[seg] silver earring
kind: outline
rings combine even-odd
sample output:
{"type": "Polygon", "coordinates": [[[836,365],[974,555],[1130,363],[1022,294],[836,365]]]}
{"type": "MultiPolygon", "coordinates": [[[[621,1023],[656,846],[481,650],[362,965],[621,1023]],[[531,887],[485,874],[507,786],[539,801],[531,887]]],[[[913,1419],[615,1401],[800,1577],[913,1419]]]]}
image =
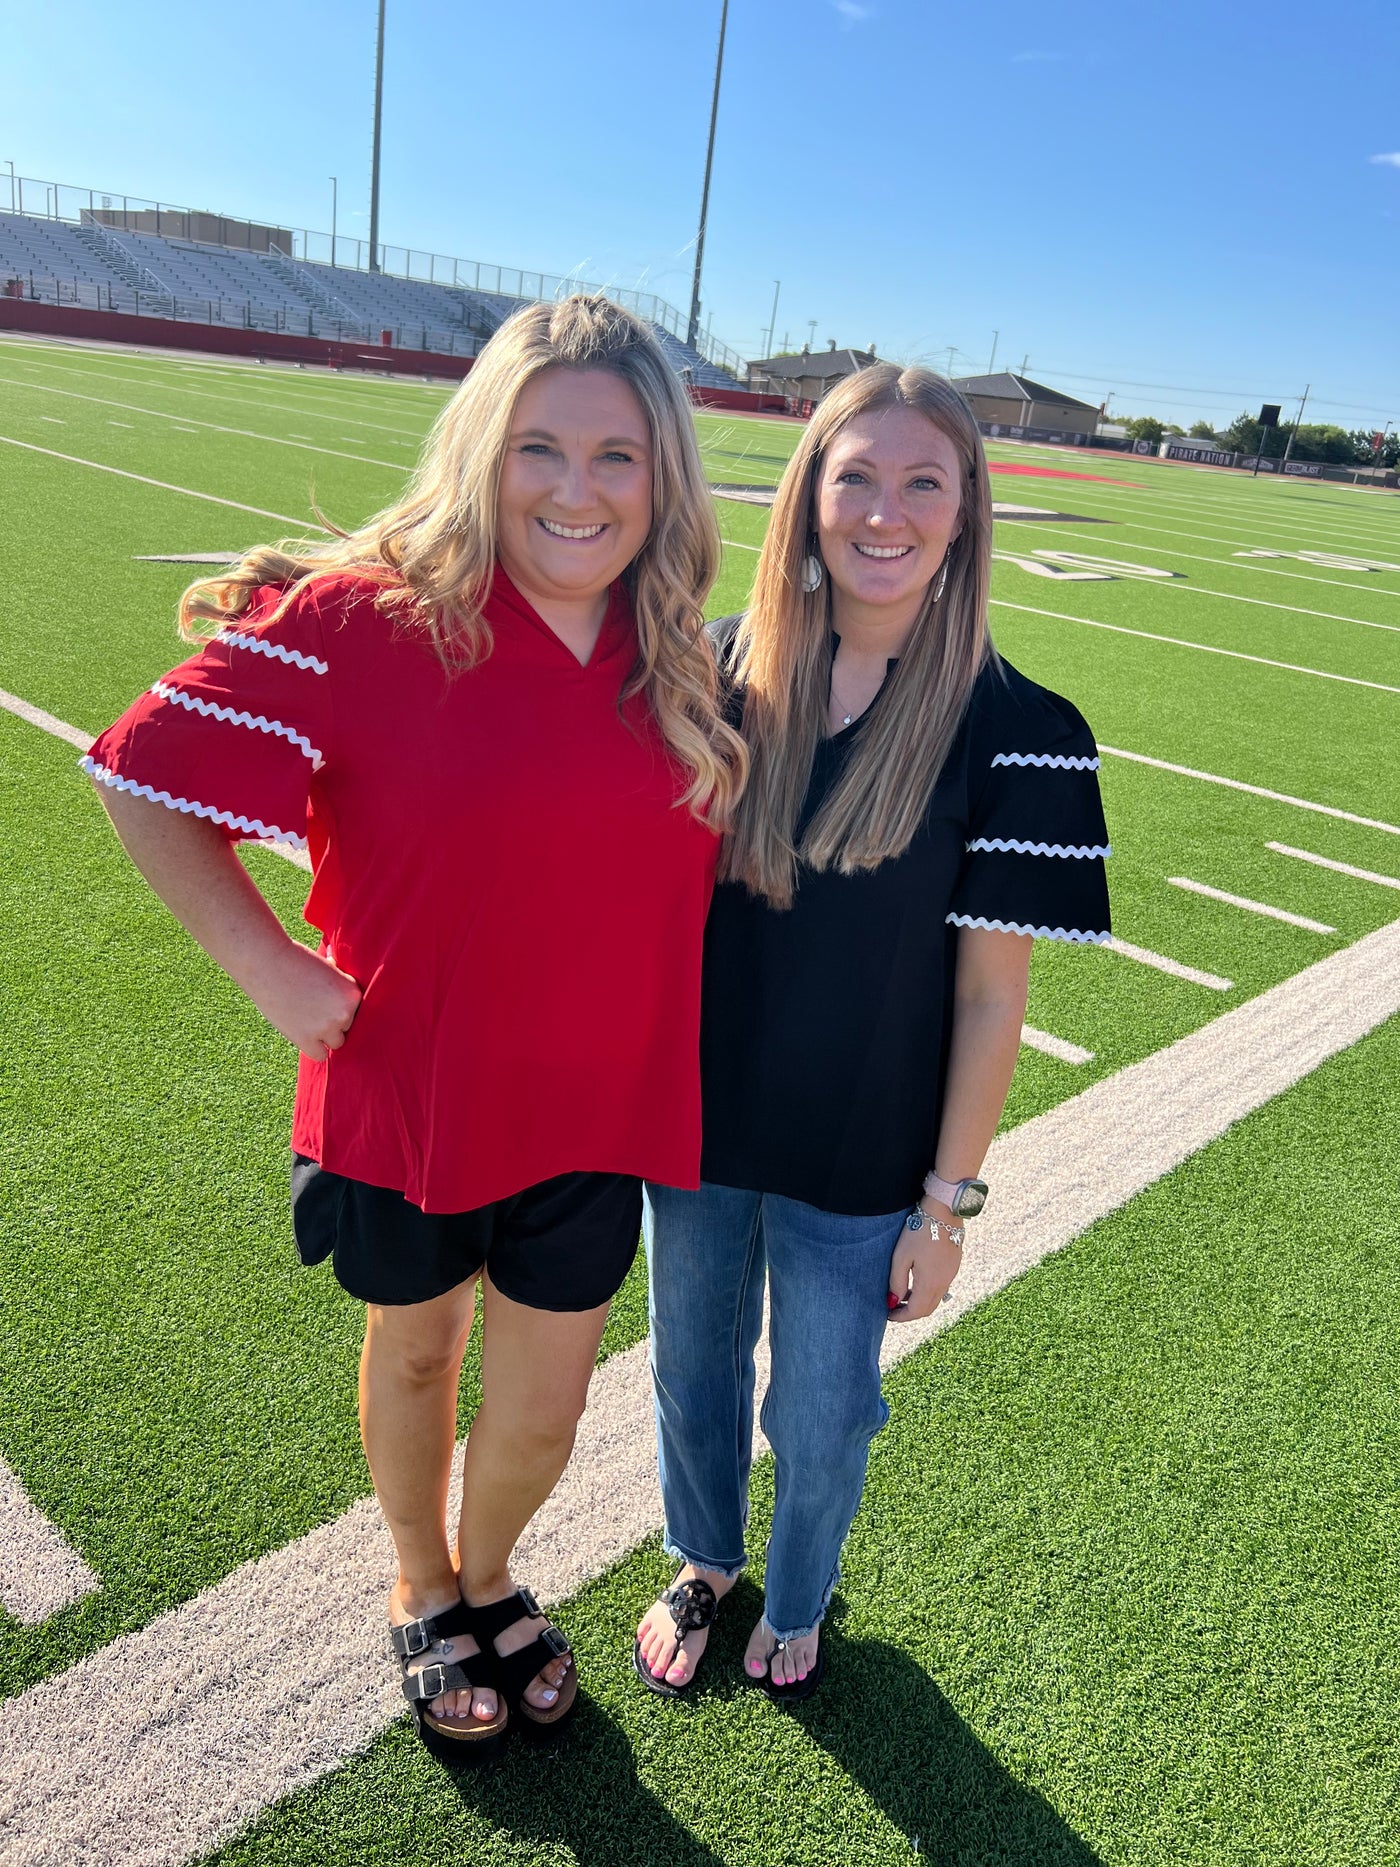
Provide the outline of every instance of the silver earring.
{"type": "Polygon", "coordinates": [[[933,600],[936,604],[942,599],[946,586],[949,568],[948,559],[946,555],[933,591],[933,600]]]}
{"type": "Polygon", "coordinates": [[[805,593],[812,594],[820,588],[824,573],[821,561],[815,552],[809,552],[803,561],[802,572],[802,586],[805,593]]]}

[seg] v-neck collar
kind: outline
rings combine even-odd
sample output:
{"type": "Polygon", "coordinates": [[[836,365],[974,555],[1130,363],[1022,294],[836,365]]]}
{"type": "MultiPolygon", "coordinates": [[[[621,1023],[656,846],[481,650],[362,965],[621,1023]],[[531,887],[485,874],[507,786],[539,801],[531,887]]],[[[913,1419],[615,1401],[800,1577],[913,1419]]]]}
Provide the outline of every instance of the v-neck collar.
{"type": "Polygon", "coordinates": [[[494,569],[488,601],[491,606],[504,610],[550,644],[564,658],[580,678],[595,672],[630,642],[633,618],[629,594],[620,580],[610,585],[605,613],[588,660],[582,663],[568,644],[517,588],[498,560],[494,569]]]}
{"type": "MultiPolygon", "coordinates": [[[[845,741],[856,733],[866,720],[883,690],[886,683],[898,664],[898,657],[889,657],[887,663],[884,680],[866,708],[849,723],[835,732],[824,733],[821,743],[830,745],[845,741]]],[[[834,668],[834,661],[842,638],[833,630],[829,630],[830,666],[834,668]]]]}

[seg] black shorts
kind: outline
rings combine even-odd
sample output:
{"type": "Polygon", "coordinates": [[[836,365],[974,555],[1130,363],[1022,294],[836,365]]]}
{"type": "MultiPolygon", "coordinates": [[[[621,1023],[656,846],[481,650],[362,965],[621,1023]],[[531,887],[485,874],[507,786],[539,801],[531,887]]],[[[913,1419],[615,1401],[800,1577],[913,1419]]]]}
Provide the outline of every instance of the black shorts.
{"type": "Polygon", "coordinates": [[[293,1153],[291,1179],[293,1229],[301,1262],[311,1266],[331,1256],[336,1279],[351,1296],[378,1305],[407,1305],[435,1298],[489,1269],[492,1285],[513,1301],[539,1310],[583,1312],[609,1302],[625,1279],[637,1252],[641,1228],[642,1184],[638,1177],[596,1171],[562,1174],[486,1206],[454,1214],[425,1213],[401,1194],[327,1171],[308,1157],[293,1153]]]}

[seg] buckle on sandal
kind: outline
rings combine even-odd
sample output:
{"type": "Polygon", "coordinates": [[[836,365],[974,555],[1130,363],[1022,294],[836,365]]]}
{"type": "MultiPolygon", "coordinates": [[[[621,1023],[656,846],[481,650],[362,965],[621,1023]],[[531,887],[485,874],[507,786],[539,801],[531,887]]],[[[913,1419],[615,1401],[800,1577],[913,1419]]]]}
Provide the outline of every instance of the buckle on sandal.
{"type": "Polygon", "coordinates": [[[422,1618],[393,1627],[391,1631],[394,1648],[402,1657],[409,1658],[414,1657],[428,1650],[434,1644],[428,1621],[422,1618]]]}
{"type": "Polygon", "coordinates": [[[532,1590],[526,1586],[522,1586],[517,1591],[517,1597],[523,1604],[528,1615],[533,1618],[542,1618],[542,1611],[532,1590]]]}
{"type": "Polygon", "coordinates": [[[410,1675],[410,1682],[416,1685],[415,1696],[425,1701],[431,1700],[443,1695],[448,1689],[447,1668],[438,1662],[425,1667],[415,1674],[410,1675]]]}
{"type": "Polygon", "coordinates": [[[540,1638],[556,1658],[563,1658],[569,1655],[571,1651],[567,1638],[555,1627],[551,1625],[546,1627],[540,1638]]]}

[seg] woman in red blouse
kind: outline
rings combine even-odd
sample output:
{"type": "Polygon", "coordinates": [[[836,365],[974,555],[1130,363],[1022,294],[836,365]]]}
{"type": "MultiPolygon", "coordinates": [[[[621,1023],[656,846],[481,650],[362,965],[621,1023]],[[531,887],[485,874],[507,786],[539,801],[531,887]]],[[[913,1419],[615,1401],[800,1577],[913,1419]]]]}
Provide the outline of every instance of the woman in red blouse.
{"type": "Polygon", "coordinates": [[[685,397],[648,328],[606,300],[581,297],[522,310],[494,337],[436,424],[413,482],[397,504],[331,544],[262,549],[185,595],[181,625],[207,642],[103,733],[85,760],[126,849],[181,922],[300,1053],[293,1128],[293,1220],[304,1262],[331,1257],[340,1283],[368,1306],[359,1401],[365,1451],[400,1562],[389,1610],[405,1690],[424,1742],[455,1757],[486,1756],[510,1723],[537,1734],[559,1728],[578,1687],[568,1644],[508,1573],[510,1551],[566,1465],[608,1309],[637,1248],[642,1177],[695,1186],[699,1160],[698,1014],[701,943],[721,829],[743,781],[744,746],[721,718],[701,607],[718,567],[718,537],[685,397]],[[314,876],[305,917],[323,936],[316,951],[288,937],[234,852],[250,838],[307,848],[314,876]],[[458,1380],[479,1275],[483,1291],[483,1401],[469,1432],[455,1563],[445,1527],[458,1380]]]}

